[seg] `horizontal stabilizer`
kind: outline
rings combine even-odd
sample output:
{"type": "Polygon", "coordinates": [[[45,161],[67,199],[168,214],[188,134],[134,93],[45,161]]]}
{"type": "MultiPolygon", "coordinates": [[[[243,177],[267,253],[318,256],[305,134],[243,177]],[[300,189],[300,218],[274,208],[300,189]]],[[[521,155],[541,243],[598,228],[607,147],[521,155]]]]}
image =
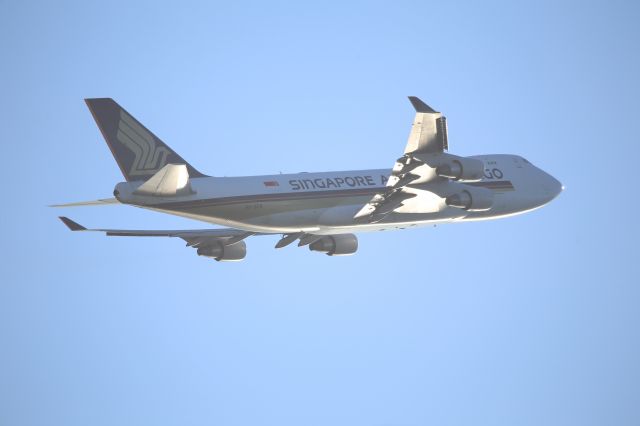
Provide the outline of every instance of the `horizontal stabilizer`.
{"type": "Polygon", "coordinates": [[[119,204],[119,201],[115,198],[110,198],[106,199],[101,199],[88,201],[76,202],[61,204],[50,205],[49,207],[57,207],[55,208],[64,207],[90,206],[97,206],[106,205],[119,204]]]}

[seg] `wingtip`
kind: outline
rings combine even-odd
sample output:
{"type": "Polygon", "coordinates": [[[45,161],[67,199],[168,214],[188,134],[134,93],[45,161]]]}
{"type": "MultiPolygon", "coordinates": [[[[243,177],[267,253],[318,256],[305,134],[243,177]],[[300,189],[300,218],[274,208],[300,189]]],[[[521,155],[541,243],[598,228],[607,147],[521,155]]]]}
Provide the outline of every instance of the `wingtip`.
{"type": "Polygon", "coordinates": [[[111,98],[85,98],[84,101],[88,108],[92,111],[94,106],[107,103],[108,104],[118,104],[111,98]]]}
{"type": "Polygon", "coordinates": [[[83,226],[66,217],[60,215],[59,219],[72,231],[83,231],[87,229],[83,226]]]}
{"type": "Polygon", "coordinates": [[[416,111],[416,112],[425,113],[437,113],[437,111],[436,111],[425,103],[419,98],[415,96],[410,96],[408,97],[413,106],[416,111]]]}

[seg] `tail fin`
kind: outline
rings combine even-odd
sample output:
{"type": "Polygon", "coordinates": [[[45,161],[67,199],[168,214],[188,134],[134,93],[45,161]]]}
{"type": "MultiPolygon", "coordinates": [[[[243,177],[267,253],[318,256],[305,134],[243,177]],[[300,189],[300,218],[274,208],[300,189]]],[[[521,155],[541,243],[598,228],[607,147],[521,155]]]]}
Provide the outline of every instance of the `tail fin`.
{"type": "Polygon", "coordinates": [[[85,101],[122,172],[127,181],[147,180],[167,164],[185,164],[190,177],[201,177],[205,176],[194,168],[150,131],[140,123],[123,108],[110,98],[93,98],[85,101]]]}

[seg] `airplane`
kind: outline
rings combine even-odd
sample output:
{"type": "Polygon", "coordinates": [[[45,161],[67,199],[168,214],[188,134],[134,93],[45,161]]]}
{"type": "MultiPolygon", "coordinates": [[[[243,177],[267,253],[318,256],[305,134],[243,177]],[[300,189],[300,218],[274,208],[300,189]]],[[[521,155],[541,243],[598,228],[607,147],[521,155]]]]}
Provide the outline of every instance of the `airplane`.
{"type": "Polygon", "coordinates": [[[282,248],[297,241],[299,246],[331,256],[352,255],[358,250],[358,239],[354,233],[412,228],[438,224],[496,219],[524,213],[542,207],[558,196],[564,188],[558,180],[518,155],[479,155],[463,157],[449,153],[446,117],[412,95],[409,99],[415,110],[415,116],[404,152],[390,169],[380,169],[235,177],[213,177],[201,173],[110,98],[92,98],[85,101],[125,178],[113,191],[114,198],[56,205],[62,207],[115,204],[124,204],[228,227],[196,230],[156,230],[88,229],[66,217],[59,217],[71,231],[98,231],[110,236],[160,236],[181,238],[200,255],[220,261],[239,261],[246,257],[246,238],[259,235],[282,235],[274,247],[282,248]]]}

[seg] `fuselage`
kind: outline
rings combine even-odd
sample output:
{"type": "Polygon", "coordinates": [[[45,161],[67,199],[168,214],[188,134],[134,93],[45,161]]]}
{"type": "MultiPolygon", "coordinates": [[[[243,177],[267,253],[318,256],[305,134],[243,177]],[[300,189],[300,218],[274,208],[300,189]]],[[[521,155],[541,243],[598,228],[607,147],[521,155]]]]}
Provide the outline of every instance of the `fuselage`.
{"type": "Polygon", "coordinates": [[[447,118],[415,96],[409,96],[415,115],[404,150],[390,168],[361,170],[234,177],[211,177],[201,172],[155,135],[111,98],[91,98],[85,100],[125,179],[114,190],[115,198],[65,204],[60,207],[121,203],[223,226],[216,229],[152,230],[87,228],[64,216],[59,218],[72,231],[98,231],[110,236],[157,236],[181,238],[200,255],[220,261],[239,261],[246,257],[246,239],[255,235],[283,234],[274,247],[280,249],[296,242],[298,246],[330,256],[353,255],[359,247],[356,233],[410,228],[442,223],[496,219],[526,212],[547,204],[562,191],[562,184],[518,155],[483,155],[464,157],[449,152],[447,118]]]}
{"type": "MultiPolygon", "coordinates": [[[[485,163],[485,172],[482,181],[466,183],[467,185],[483,187],[492,191],[494,199],[491,209],[484,211],[469,211],[444,204],[444,199],[434,194],[429,208],[407,204],[375,223],[360,223],[353,218],[356,212],[374,196],[384,190],[391,171],[387,169],[310,173],[284,174],[242,177],[201,177],[189,179],[193,193],[176,197],[141,196],[133,193],[141,182],[122,182],[117,185],[114,194],[123,203],[207,222],[255,232],[283,233],[302,232],[324,235],[397,229],[457,221],[486,220],[527,212],[547,204],[562,191],[561,183],[520,156],[500,154],[473,156],[485,163]]],[[[421,187],[429,194],[432,186],[449,184],[443,180],[437,180],[421,187]]]]}

